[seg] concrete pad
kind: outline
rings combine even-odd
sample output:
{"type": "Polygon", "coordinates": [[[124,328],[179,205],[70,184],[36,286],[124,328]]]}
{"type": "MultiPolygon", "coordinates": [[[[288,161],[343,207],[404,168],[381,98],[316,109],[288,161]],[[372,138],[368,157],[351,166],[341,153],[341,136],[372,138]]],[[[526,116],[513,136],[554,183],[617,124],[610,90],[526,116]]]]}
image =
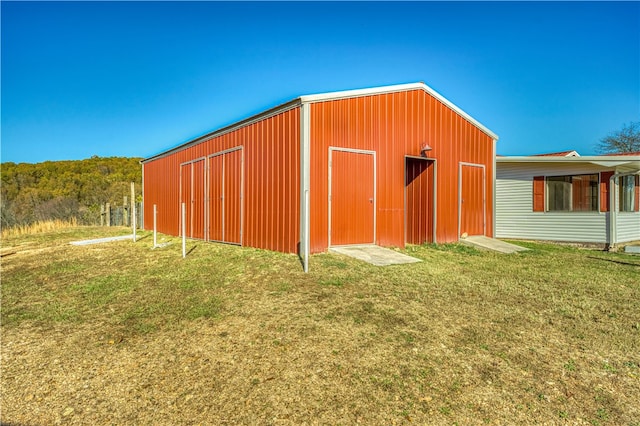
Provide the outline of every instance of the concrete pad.
{"type": "Polygon", "coordinates": [[[484,236],[470,236],[465,238],[461,238],[460,242],[480,249],[491,250],[496,251],[502,253],[509,254],[522,251],[526,251],[530,249],[519,246],[503,241],[484,236]]]}
{"type": "Polygon", "coordinates": [[[389,249],[374,245],[359,245],[355,246],[346,246],[329,248],[329,252],[337,253],[361,260],[377,266],[385,266],[397,264],[403,264],[420,262],[421,260],[389,249]]]}
{"type": "Polygon", "coordinates": [[[636,246],[628,245],[629,246],[625,246],[625,253],[638,254],[640,254],[640,246],[636,246]]]}
{"type": "Polygon", "coordinates": [[[133,240],[133,235],[128,235],[124,236],[112,237],[108,237],[97,239],[88,240],[74,241],[69,243],[72,245],[76,245],[76,246],[96,244],[104,243],[108,242],[125,240],[130,239],[128,240],[133,240]]]}

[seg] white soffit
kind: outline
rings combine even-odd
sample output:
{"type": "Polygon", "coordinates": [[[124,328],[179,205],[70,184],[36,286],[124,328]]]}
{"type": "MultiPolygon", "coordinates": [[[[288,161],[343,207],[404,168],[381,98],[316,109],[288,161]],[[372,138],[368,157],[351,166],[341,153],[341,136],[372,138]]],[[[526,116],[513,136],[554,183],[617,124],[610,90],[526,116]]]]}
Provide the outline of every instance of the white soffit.
{"type": "Polygon", "coordinates": [[[626,166],[634,168],[640,168],[640,156],[592,156],[570,157],[551,157],[529,156],[505,156],[501,157],[496,157],[496,163],[549,163],[592,164],[604,167],[611,167],[626,166]]]}

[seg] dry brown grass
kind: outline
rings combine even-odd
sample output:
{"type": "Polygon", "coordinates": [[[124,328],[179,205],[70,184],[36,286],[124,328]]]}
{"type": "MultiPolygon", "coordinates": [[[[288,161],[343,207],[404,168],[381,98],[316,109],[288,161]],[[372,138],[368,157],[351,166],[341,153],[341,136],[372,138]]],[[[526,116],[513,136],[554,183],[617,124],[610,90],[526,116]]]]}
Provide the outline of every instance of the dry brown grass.
{"type": "Polygon", "coordinates": [[[1,232],[2,239],[17,236],[21,236],[42,233],[49,233],[58,231],[63,229],[74,228],[78,227],[77,218],[73,218],[69,220],[54,220],[40,221],[27,225],[20,225],[13,227],[4,227],[1,232]]]}
{"type": "Polygon", "coordinates": [[[123,242],[81,247],[67,246],[68,241],[127,230],[86,229],[35,236],[15,236],[4,242],[18,251],[2,261],[2,422],[21,424],[521,424],[639,425],[640,419],[640,257],[530,243],[531,252],[510,256],[478,251],[459,245],[411,247],[406,252],[425,261],[417,264],[380,268],[328,253],[312,256],[310,274],[303,274],[296,256],[224,245],[190,242],[191,254],[183,261],[178,240],[166,238],[172,245],[152,251],[148,233],[137,243],[123,242]]]}

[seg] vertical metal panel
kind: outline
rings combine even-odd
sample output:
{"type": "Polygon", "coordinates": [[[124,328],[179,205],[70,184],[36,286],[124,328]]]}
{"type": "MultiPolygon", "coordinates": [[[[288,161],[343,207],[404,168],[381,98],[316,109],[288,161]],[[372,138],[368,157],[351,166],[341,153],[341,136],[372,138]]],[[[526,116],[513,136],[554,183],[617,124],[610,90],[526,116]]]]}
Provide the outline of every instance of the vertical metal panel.
{"type": "MultiPolygon", "coordinates": [[[[298,219],[299,215],[300,137],[300,107],[293,107],[287,110],[247,125],[145,163],[145,203],[149,205],[158,204],[158,232],[179,236],[179,204],[182,197],[181,190],[190,191],[184,187],[180,165],[211,154],[238,147],[244,146],[244,194],[241,205],[244,221],[234,225],[236,235],[242,227],[242,245],[293,253],[297,252],[299,237],[298,219]]],[[[152,224],[152,210],[145,211],[145,224],[152,224]]],[[[209,203],[204,203],[210,211],[213,196],[209,187],[209,203]]],[[[214,239],[214,230],[210,229],[209,239],[214,239]]],[[[209,227],[216,218],[209,217],[209,227]]],[[[205,211],[205,216],[212,212],[205,211]]]]}
{"type": "Polygon", "coordinates": [[[345,151],[338,149],[330,149],[329,160],[330,175],[329,214],[330,219],[329,228],[329,244],[335,246],[353,244],[372,244],[375,240],[375,154],[367,151],[345,151]]]}
{"type": "MultiPolygon", "coordinates": [[[[484,189],[486,200],[493,200],[493,139],[431,95],[421,90],[410,91],[364,96],[354,99],[346,99],[317,102],[310,105],[310,134],[311,168],[310,172],[311,236],[311,252],[320,252],[326,250],[328,243],[328,205],[328,169],[321,166],[327,164],[328,146],[376,151],[377,176],[376,243],[385,246],[404,246],[405,236],[404,186],[405,182],[405,155],[419,156],[422,145],[426,143],[433,147],[428,156],[438,161],[436,197],[437,242],[449,242],[458,240],[458,171],[460,161],[485,165],[486,175],[484,189]]],[[[484,208],[486,223],[486,235],[493,236],[493,202],[486,202],[484,208]]]]}

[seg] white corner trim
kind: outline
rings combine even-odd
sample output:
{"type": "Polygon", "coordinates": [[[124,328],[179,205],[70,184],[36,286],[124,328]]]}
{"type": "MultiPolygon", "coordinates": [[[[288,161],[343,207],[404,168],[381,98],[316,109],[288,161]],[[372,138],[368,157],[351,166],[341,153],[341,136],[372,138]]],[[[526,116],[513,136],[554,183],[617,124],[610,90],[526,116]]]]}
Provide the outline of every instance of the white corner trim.
{"type": "Polygon", "coordinates": [[[308,272],[308,264],[310,252],[310,155],[310,111],[311,105],[303,103],[300,108],[300,216],[299,220],[300,224],[300,241],[299,254],[303,262],[304,273],[308,272]]]}

